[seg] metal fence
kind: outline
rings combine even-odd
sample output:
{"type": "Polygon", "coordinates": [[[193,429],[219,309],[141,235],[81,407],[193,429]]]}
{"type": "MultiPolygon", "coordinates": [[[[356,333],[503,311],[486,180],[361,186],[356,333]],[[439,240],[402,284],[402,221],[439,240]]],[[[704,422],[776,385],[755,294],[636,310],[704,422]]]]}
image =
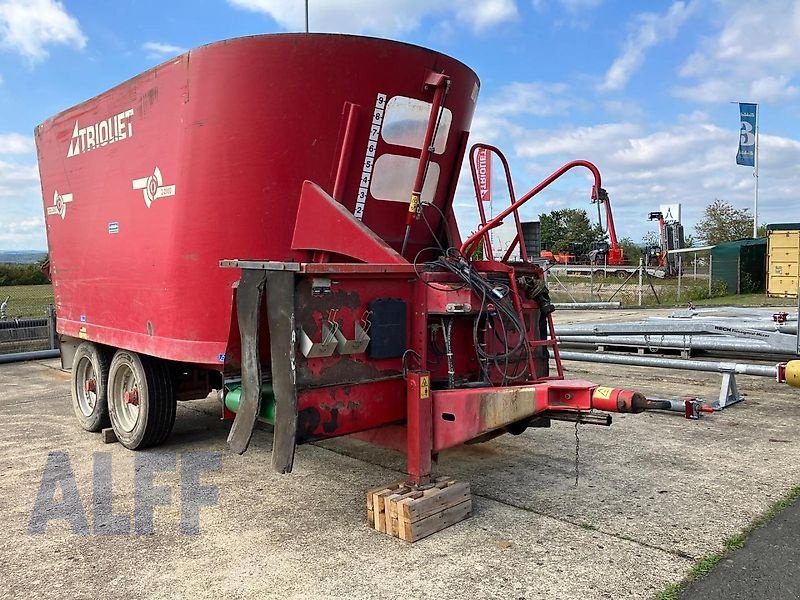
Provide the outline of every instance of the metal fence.
{"type": "Polygon", "coordinates": [[[729,291],[718,281],[711,279],[712,263],[711,256],[699,252],[682,255],[678,260],[678,271],[676,275],[660,277],[653,274],[654,269],[642,265],[618,268],[611,277],[599,271],[588,271],[586,275],[578,276],[564,276],[551,271],[547,273],[548,286],[553,300],[560,303],[581,302],[620,302],[626,306],[664,304],[668,305],[681,304],[736,292],[729,291]]]}
{"type": "Polygon", "coordinates": [[[55,311],[53,301],[52,285],[31,285],[29,286],[0,286],[0,356],[9,358],[26,353],[47,350],[55,350],[58,346],[55,328],[55,311]]]}

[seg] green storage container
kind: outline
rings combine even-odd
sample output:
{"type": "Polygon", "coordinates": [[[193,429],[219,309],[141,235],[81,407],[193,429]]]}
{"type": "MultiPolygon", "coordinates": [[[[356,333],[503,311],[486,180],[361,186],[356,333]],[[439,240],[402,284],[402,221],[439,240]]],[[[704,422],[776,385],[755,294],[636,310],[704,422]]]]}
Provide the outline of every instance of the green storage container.
{"type": "Polygon", "coordinates": [[[766,272],[767,238],[762,238],[739,240],[716,245],[711,250],[711,279],[713,284],[723,283],[729,294],[754,293],[764,292],[766,288],[766,272]]]}

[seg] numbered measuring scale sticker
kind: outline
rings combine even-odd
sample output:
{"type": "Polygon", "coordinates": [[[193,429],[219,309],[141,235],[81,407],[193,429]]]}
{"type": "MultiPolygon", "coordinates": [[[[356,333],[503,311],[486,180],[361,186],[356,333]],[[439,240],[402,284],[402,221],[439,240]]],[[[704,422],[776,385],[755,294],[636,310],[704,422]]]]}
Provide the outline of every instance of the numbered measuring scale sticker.
{"type": "Polygon", "coordinates": [[[373,170],[378,141],[382,127],[387,99],[386,94],[380,93],[377,96],[370,127],[370,131],[361,176],[359,182],[359,188],[356,200],[354,215],[357,219],[362,220],[373,170]]]}

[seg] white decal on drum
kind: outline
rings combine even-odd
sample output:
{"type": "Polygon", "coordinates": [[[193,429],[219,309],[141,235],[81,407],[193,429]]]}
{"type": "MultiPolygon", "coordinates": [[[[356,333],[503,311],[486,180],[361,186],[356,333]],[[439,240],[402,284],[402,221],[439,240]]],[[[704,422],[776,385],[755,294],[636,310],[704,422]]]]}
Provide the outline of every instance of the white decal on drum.
{"type": "Polygon", "coordinates": [[[132,137],[133,133],[132,125],[130,120],[134,113],[133,109],[128,109],[108,118],[81,128],[77,119],[75,123],[67,154],[68,158],[132,137]]]}
{"type": "Polygon", "coordinates": [[[163,185],[163,178],[160,169],[156,166],[152,175],[144,178],[136,179],[132,181],[132,186],[134,190],[142,190],[144,200],[147,207],[151,206],[152,202],[158,199],[175,195],[176,185],[163,185]]]}
{"type": "Polygon", "coordinates": [[[59,215],[62,219],[65,219],[67,209],[66,204],[73,201],[73,194],[59,194],[58,191],[54,191],[53,202],[52,206],[47,207],[46,211],[47,215],[59,215]]]}

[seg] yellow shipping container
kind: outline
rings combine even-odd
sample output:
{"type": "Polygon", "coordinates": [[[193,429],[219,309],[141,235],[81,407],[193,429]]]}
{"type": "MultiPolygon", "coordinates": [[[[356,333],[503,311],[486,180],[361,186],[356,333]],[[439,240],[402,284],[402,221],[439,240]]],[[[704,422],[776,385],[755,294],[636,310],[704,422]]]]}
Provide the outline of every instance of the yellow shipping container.
{"type": "Polygon", "coordinates": [[[800,284],[800,223],[793,223],[789,224],[775,224],[767,226],[768,246],[767,275],[768,273],[767,292],[769,297],[782,297],[797,298],[800,284]]]}

